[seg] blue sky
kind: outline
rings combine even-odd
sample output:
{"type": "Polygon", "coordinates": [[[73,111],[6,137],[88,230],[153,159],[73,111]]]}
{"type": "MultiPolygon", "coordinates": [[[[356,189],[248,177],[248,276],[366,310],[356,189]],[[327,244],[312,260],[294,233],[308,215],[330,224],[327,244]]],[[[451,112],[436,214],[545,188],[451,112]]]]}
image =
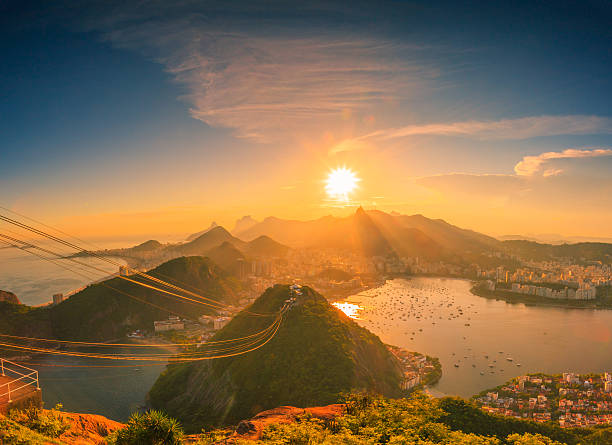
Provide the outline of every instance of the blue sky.
{"type": "Polygon", "coordinates": [[[612,236],[608,228],[612,219],[612,116],[608,105],[612,94],[612,8],[605,2],[365,2],[161,2],[8,2],[0,6],[1,50],[5,63],[0,64],[0,204],[92,236],[117,233],[165,234],[194,231],[214,220],[228,225],[240,215],[310,218],[349,210],[326,207],[322,183],[329,169],[345,164],[362,177],[353,203],[405,213],[421,213],[492,234],[554,232],[569,235],[612,236]]]}

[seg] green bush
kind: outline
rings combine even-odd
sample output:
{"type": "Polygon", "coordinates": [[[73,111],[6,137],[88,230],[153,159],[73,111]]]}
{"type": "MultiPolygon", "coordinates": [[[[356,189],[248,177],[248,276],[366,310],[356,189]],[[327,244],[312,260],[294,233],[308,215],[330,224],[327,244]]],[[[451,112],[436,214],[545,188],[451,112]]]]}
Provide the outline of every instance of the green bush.
{"type": "Polygon", "coordinates": [[[136,412],[132,414],[125,428],[117,431],[109,438],[109,443],[117,445],[139,445],[143,444],[152,445],[179,445],[182,441],[184,434],[181,425],[174,419],[159,411],[152,410],[142,414],[136,412]]]}
{"type": "Polygon", "coordinates": [[[63,407],[59,403],[55,408],[49,411],[42,410],[34,406],[21,410],[12,410],[9,414],[9,419],[32,430],[53,438],[59,437],[63,433],[69,429],[69,426],[58,412],[63,407]]]}

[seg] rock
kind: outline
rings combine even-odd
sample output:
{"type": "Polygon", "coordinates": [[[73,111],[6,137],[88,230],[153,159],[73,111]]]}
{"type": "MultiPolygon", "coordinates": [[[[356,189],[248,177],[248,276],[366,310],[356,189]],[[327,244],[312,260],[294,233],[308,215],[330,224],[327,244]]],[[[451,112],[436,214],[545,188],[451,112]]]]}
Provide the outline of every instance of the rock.
{"type": "Polygon", "coordinates": [[[75,445],[92,445],[105,444],[107,436],[113,432],[124,427],[124,424],[114,421],[102,416],[90,414],[68,413],[61,412],[60,416],[70,425],[70,429],[61,435],[59,439],[64,443],[75,445]]]}
{"type": "Polygon", "coordinates": [[[0,302],[5,302],[15,304],[20,304],[20,302],[16,295],[11,292],[0,290],[0,302]]]}
{"type": "Polygon", "coordinates": [[[325,421],[330,421],[344,414],[346,408],[344,404],[333,404],[327,406],[304,408],[300,408],[289,406],[283,406],[269,410],[264,411],[259,413],[249,420],[244,420],[239,423],[234,433],[233,437],[238,439],[261,440],[264,429],[268,426],[274,424],[295,422],[298,417],[305,414],[308,414],[315,418],[325,421]]]}

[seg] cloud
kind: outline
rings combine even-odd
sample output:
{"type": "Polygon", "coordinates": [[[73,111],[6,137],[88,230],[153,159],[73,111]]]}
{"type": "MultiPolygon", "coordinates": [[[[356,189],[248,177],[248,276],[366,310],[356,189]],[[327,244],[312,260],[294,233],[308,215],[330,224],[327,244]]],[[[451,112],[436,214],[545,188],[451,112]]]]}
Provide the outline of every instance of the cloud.
{"type": "Polygon", "coordinates": [[[356,138],[342,141],[330,150],[330,154],[365,148],[375,142],[417,136],[451,136],[468,137],[485,140],[518,140],[544,136],[567,135],[612,134],[612,118],[595,116],[573,115],[565,116],[538,116],[490,121],[467,121],[451,123],[436,123],[420,125],[412,125],[375,131],[356,138]]]}
{"type": "Polygon", "coordinates": [[[401,100],[416,91],[422,91],[429,81],[439,75],[437,68],[415,62],[416,55],[425,49],[416,45],[401,44],[364,35],[357,36],[328,29],[315,31],[302,27],[288,32],[286,23],[273,19],[263,20],[259,11],[252,20],[248,20],[248,9],[238,14],[226,14],[218,8],[232,10],[231,5],[190,2],[180,2],[182,6],[146,1],[142,8],[117,7],[111,14],[92,18],[85,27],[102,33],[102,37],[118,47],[139,52],[163,64],[176,81],[188,89],[183,98],[189,103],[192,116],[212,126],[236,129],[239,136],[261,140],[275,139],[279,134],[300,131],[307,132],[323,122],[328,124],[341,123],[347,112],[362,112],[371,116],[372,108],[379,104],[401,100]],[[188,9],[190,13],[176,14],[181,8],[188,9]],[[257,27],[260,18],[267,26],[257,27]]]}
{"type": "Polygon", "coordinates": [[[539,173],[546,177],[551,176],[556,176],[562,173],[563,169],[555,168],[545,169],[546,164],[552,161],[563,159],[575,159],[592,158],[606,156],[612,156],[612,149],[606,149],[600,148],[598,149],[569,149],[559,152],[547,152],[534,156],[526,156],[519,162],[515,165],[514,170],[517,175],[522,176],[533,176],[539,173]]]}

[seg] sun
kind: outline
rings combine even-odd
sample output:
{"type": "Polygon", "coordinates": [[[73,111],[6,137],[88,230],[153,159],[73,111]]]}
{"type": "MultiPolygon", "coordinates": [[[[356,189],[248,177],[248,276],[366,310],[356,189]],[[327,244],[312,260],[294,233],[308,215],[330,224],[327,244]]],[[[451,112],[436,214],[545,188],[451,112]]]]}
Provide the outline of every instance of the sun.
{"type": "Polygon", "coordinates": [[[360,180],[354,172],[348,168],[344,167],[339,167],[330,171],[326,181],[325,189],[329,197],[336,200],[345,201],[349,201],[349,194],[356,189],[360,180]]]}

